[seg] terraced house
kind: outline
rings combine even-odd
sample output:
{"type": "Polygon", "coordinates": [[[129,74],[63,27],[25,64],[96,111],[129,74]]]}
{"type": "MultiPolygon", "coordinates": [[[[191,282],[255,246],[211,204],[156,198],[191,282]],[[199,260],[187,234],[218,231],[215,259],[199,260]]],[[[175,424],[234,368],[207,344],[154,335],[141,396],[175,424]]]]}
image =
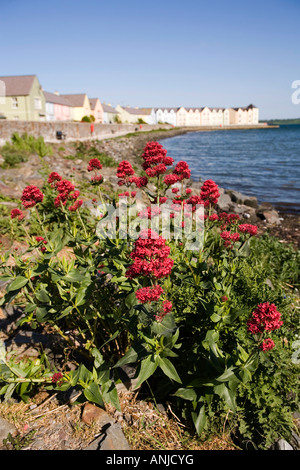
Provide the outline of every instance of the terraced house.
{"type": "Polygon", "coordinates": [[[68,101],[56,92],[52,93],[48,92],[44,92],[45,99],[46,103],[46,117],[47,121],[67,121],[71,120],[71,107],[68,101]]]}
{"type": "Polygon", "coordinates": [[[1,90],[0,111],[1,119],[27,121],[46,121],[46,116],[45,99],[42,87],[36,75],[24,75],[22,76],[6,76],[0,77],[1,90]]]}
{"type": "Polygon", "coordinates": [[[77,121],[81,121],[84,116],[86,116],[90,117],[92,113],[89,100],[87,94],[83,93],[79,94],[61,94],[60,96],[66,100],[71,108],[71,116],[72,120],[77,121]]]}

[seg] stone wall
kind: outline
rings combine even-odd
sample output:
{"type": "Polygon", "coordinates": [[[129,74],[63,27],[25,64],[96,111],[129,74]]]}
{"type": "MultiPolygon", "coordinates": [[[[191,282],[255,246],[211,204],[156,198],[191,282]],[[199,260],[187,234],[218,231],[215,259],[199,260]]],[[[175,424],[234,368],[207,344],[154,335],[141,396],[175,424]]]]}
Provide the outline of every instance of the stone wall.
{"type": "Polygon", "coordinates": [[[164,128],[168,129],[173,127],[167,124],[157,125],[121,124],[94,124],[94,132],[92,137],[90,123],[78,122],[66,122],[62,121],[48,122],[6,121],[0,121],[0,145],[2,145],[8,140],[10,140],[11,136],[14,132],[18,132],[20,135],[26,133],[37,137],[42,136],[46,142],[58,142],[56,135],[56,131],[60,131],[66,136],[65,141],[81,141],[93,138],[103,139],[123,135],[140,130],[145,131],[164,128]]]}

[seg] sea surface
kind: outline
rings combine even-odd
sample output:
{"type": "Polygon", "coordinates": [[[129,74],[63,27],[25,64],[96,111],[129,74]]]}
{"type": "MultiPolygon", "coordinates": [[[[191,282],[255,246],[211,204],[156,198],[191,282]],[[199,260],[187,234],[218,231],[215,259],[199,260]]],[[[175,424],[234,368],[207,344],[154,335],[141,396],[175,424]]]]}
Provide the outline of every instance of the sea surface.
{"type": "Polygon", "coordinates": [[[190,166],[193,181],[203,181],[207,179],[212,179],[222,188],[236,190],[250,196],[256,196],[259,202],[271,202],[276,209],[286,213],[300,214],[300,125],[283,125],[278,128],[238,130],[223,130],[194,132],[159,140],[166,150],[168,155],[176,161],[185,160],[190,166]]]}

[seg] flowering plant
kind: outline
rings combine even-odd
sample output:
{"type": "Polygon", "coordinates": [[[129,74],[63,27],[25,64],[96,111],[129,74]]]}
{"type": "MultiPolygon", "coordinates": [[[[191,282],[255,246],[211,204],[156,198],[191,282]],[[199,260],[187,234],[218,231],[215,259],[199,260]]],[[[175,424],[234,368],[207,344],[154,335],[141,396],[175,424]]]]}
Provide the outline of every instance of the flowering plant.
{"type": "MultiPolygon", "coordinates": [[[[66,348],[76,356],[77,369],[47,372],[44,382],[48,388],[67,389],[72,386],[82,388],[85,398],[102,406],[107,401],[119,408],[116,386],[121,368],[132,363],[136,370],[137,388],[151,382],[151,389],[167,394],[193,421],[198,434],[208,428],[214,407],[220,412],[220,401],[226,413],[237,411],[241,405],[240,397],[244,389],[253,382],[262,363],[280,347],[280,336],[287,320],[262,290],[262,298],[246,302],[238,287],[253,244],[257,238],[257,226],[243,223],[238,215],[217,211],[219,188],[213,180],[205,180],[199,192],[184,186],[191,177],[190,167],[183,161],[175,162],[158,142],[148,142],[141,157],[141,171],[137,174],[130,161],[121,161],[116,171],[118,191],[112,204],[99,188],[103,182],[102,165],[96,157],[89,161],[86,171],[93,174],[89,182],[99,193],[92,200],[79,190],[77,184],[54,172],[50,173],[42,189],[30,185],[24,189],[20,202],[23,210],[16,208],[11,211],[11,223],[22,227],[27,243],[27,258],[14,254],[14,266],[7,264],[8,255],[4,256],[2,262],[3,277],[8,283],[1,305],[19,300],[25,312],[19,325],[48,327],[60,335],[66,348]],[[38,221],[39,233],[31,234],[29,222],[34,219],[38,221]]],[[[18,373],[14,378],[16,385],[25,381],[18,373]]]]}

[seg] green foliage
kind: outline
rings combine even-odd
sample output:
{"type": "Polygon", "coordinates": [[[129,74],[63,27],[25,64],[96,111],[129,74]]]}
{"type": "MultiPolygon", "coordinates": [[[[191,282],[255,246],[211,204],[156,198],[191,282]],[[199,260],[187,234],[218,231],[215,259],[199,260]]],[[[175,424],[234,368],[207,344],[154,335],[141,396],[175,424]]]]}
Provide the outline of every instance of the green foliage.
{"type": "Polygon", "coordinates": [[[4,159],[3,168],[14,167],[20,163],[28,161],[29,156],[34,154],[38,154],[41,159],[47,155],[51,155],[53,151],[51,146],[45,144],[43,137],[36,138],[31,135],[26,134],[20,135],[16,132],[12,134],[11,141],[5,143],[1,150],[4,159]]]}
{"type": "Polygon", "coordinates": [[[77,145],[76,150],[76,154],[74,158],[75,159],[81,159],[85,161],[87,161],[93,158],[96,158],[100,160],[101,164],[105,167],[116,167],[117,165],[116,161],[110,156],[102,152],[99,152],[95,146],[90,146],[83,142],[81,142],[77,145]]]}
{"type": "Polygon", "coordinates": [[[91,122],[91,117],[89,116],[83,116],[81,120],[81,122],[91,122]]]}

